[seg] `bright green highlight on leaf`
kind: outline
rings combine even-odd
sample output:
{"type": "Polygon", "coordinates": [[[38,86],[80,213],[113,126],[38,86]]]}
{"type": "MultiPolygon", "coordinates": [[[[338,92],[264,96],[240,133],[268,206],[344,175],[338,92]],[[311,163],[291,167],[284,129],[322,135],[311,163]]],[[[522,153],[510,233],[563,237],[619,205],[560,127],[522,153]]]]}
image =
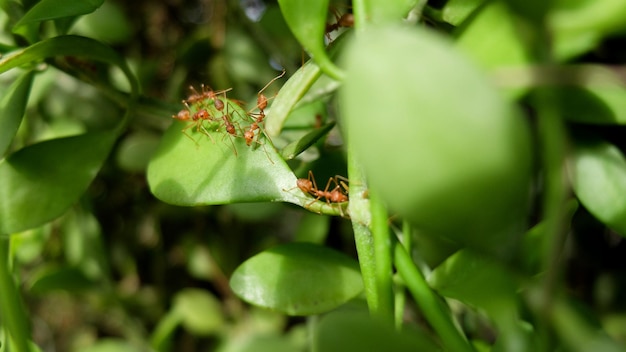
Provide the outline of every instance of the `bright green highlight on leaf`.
{"type": "Polygon", "coordinates": [[[291,315],[310,315],[323,313],[333,309],[353,298],[362,291],[363,285],[357,262],[343,254],[322,246],[309,243],[290,243],[267,250],[249,259],[239,266],[233,274],[230,280],[231,287],[238,296],[251,304],[279,311],[291,315]]]}
{"type": "Polygon", "coordinates": [[[626,236],[626,189],[626,159],[617,147],[609,143],[597,139],[580,143],[576,145],[574,156],[569,169],[573,187],[577,197],[588,210],[601,221],[622,235],[626,236]]]}

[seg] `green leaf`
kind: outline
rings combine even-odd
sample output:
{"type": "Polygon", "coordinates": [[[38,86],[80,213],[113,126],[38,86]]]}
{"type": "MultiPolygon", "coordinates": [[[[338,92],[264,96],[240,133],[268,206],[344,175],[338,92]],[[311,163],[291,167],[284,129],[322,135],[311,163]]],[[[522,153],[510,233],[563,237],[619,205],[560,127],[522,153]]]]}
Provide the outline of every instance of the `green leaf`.
{"type": "MultiPolygon", "coordinates": [[[[377,25],[391,23],[399,23],[406,17],[408,13],[419,2],[416,0],[364,0],[359,2],[364,8],[363,13],[367,22],[377,25]]],[[[355,9],[355,14],[359,13],[358,9],[355,9]]],[[[357,7],[356,3],[354,6],[357,7]]]]}
{"type": "Polygon", "coordinates": [[[173,310],[180,316],[180,320],[184,327],[190,332],[195,335],[202,336],[213,334],[219,331],[224,322],[219,301],[212,295],[208,292],[200,289],[186,289],[177,293],[174,299],[174,303],[173,310]]]}
{"type": "Polygon", "coordinates": [[[259,145],[254,144],[247,146],[243,138],[234,137],[223,131],[209,131],[209,136],[194,131],[187,136],[181,131],[186,125],[176,122],[166,132],[159,147],[148,166],[147,176],[151,191],[158,198],[168,203],[188,206],[245,202],[281,201],[296,203],[301,203],[293,192],[286,191],[295,187],[297,179],[267,139],[262,138],[259,145]]]}
{"type": "Polygon", "coordinates": [[[574,154],[569,167],[570,177],[576,195],[585,208],[599,220],[622,235],[626,237],[626,197],[626,160],[618,148],[611,144],[600,140],[578,141],[574,150],[574,154]]]}
{"type": "Polygon", "coordinates": [[[460,25],[466,19],[478,8],[487,0],[448,0],[441,11],[443,20],[455,26],[460,25]]]}
{"type": "Polygon", "coordinates": [[[80,269],[71,267],[60,267],[56,268],[45,268],[34,277],[29,291],[34,294],[44,294],[59,290],[65,290],[73,293],[85,290],[93,289],[97,287],[96,283],[88,278],[80,269]]]}
{"type": "Polygon", "coordinates": [[[104,0],[42,0],[34,6],[16,23],[15,28],[28,24],[36,22],[86,14],[94,11],[103,4],[104,0]]]}
{"type": "Polygon", "coordinates": [[[290,160],[294,158],[301,153],[307,149],[325,135],[336,125],[332,122],[321,127],[317,128],[310,132],[300,139],[291,143],[286,146],[281,150],[281,154],[286,160],[290,160]]]}
{"type": "Polygon", "coordinates": [[[535,26],[543,26],[546,17],[557,0],[505,0],[504,3],[517,15],[527,20],[535,26]]]}
{"type": "Polygon", "coordinates": [[[432,235],[445,237],[462,244],[500,253],[513,249],[515,237],[522,234],[527,210],[531,171],[530,133],[527,124],[489,82],[483,72],[443,37],[425,29],[398,27],[389,27],[363,32],[347,50],[342,62],[348,69],[346,79],[339,92],[341,115],[348,142],[366,173],[369,186],[375,188],[392,210],[405,217],[419,229],[432,235]]]}
{"type": "Polygon", "coordinates": [[[461,250],[449,258],[432,272],[429,278],[430,285],[442,295],[446,297],[453,298],[484,311],[495,323],[499,333],[499,343],[503,345],[506,352],[516,350],[523,351],[531,349],[521,347],[529,344],[528,339],[519,323],[520,317],[517,311],[517,286],[514,280],[514,275],[502,264],[481,254],[467,250],[461,250]]]}
{"type": "Polygon", "coordinates": [[[106,158],[117,136],[116,131],[89,133],[77,136],[46,141],[26,147],[14,153],[4,160],[0,161],[0,233],[12,233],[38,226],[59,216],[77,200],[90,184],[106,158]]]}
{"type": "MultiPolygon", "coordinates": [[[[303,193],[297,186],[296,177],[266,137],[262,133],[257,141],[248,146],[242,136],[252,121],[245,119],[246,113],[243,109],[230,101],[234,110],[230,113],[237,132],[236,138],[225,131],[223,122],[216,122],[206,131],[196,131],[195,125],[183,132],[189,125],[176,122],[167,130],[158,148],[148,166],[147,176],[151,191],[155,196],[165,202],[176,205],[191,206],[253,202],[288,202],[299,205],[315,212],[333,215],[342,215],[344,205],[328,204],[303,193]]],[[[221,116],[215,109],[211,107],[210,116],[221,116]]]]}
{"type": "Polygon", "coordinates": [[[357,262],[341,253],[322,246],[306,243],[292,243],[279,246],[265,251],[247,260],[236,269],[230,280],[230,286],[239,297],[248,302],[255,305],[275,310],[291,315],[310,315],[323,313],[333,309],[353,298],[363,290],[363,285],[357,262]]]}
{"type": "Polygon", "coordinates": [[[617,82],[603,82],[606,83],[599,86],[579,87],[571,86],[560,87],[554,90],[555,102],[558,106],[561,112],[563,117],[570,121],[582,123],[599,124],[626,124],[626,91],[623,86],[617,82]]]}
{"type": "Polygon", "coordinates": [[[623,31],[626,27],[624,19],[626,15],[626,2],[619,0],[557,0],[547,19],[549,28],[553,35],[555,56],[561,60],[565,60],[585,52],[593,48],[606,36],[623,31]]]}
{"type": "Polygon", "coordinates": [[[5,95],[0,102],[0,126],[3,126],[0,129],[0,156],[6,152],[10,145],[18,129],[24,114],[33,78],[33,72],[29,71],[24,74],[14,82],[12,86],[5,92],[5,95]]]}
{"type": "Polygon", "coordinates": [[[60,36],[45,40],[32,45],[19,51],[15,52],[0,59],[0,74],[5,72],[13,68],[38,62],[46,58],[57,56],[71,56],[84,57],[118,66],[125,74],[131,86],[131,98],[135,99],[138,95],[139,91],[139,83],[123,58],[112,48],[92,39],[78,36],[68,35],[66,36],[60,36]]]}
{"type": "Polygon", "coordinates": [[[329,0],[312,0],[308,1],[292,0],[278,0],[279,6],[287,24],[295,37],[316,62],[324,73],[338,80],[342,79],[344,74],[331,60],[326,52],[324,41],[329,0]]]}
{"type": "Polygon", "coordinates": [[[314,61],[310,60],[293,75],[289,79],[283,86],[274,100],[271,108],[266,117],[265,127],[267,132],[270,136],[274,137],[279,135],[283,125],[290,113],[298,102],[321,75],[321,71],[318,65],[314,61]]]}
{"type": "MultiPolygon", "coordinates": [[[[313,60],[309,60],[294,74],[293,74],[283,86],[274,100],[265,120],[265,127],[268,134],[272,137],[279,135],[285,121],[298,102],[304,97],[307,92],[320,77],[321,71],[317,63],[313,60]]],[[[329,54],[333,58],[343,46],[345,36],[340,36],[330,45],[329,54]]]]}
{"type": "Polygon", "coordinates": [[[443,349],[434,342],[425,332],[416,330],[404,330],[400,333],[384,321],[373,319],[367,311],[355,311],[341,310],[327,314],[321,318],[315,336],[317,350],[327,352],[360,351],[392,351],[396,352],[407,351],[442,351],[443,349]]]}
{"type": "Polygon", "coordinates": [[[523,40],[519,29],[515,24],[515,18],[507,7],[501,1],[493,1],[480,9],[478,13],[465,25],[460,30],[457,41],[457,46],[483,67],[489,70],[503,66],[522,66],[530,61],[530,56],[523,40]],[[494,28],[499,28],[495,32],[494,28]]]}

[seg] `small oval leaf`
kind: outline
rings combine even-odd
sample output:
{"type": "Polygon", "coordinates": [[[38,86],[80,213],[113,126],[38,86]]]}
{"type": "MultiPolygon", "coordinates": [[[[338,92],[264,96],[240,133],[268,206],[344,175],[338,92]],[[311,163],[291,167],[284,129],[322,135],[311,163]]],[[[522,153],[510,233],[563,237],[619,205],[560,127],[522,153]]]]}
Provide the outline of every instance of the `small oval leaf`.
{"type": "Polygon", "coordinates": [[[626,159],[617,147],[609,143],[598,140],[590,140],[588,141],[580,141],[576,144],[573,157],[570,163],[569,171],[575,193],[578,198],[588,211],[605,224],[624,236],[626,236],[626,192],[626,159]]]}
{"type": "Polygon", "coordinates": [[[174,309],[180,317],[181,322],[185,328],[195,335],[204,336],[218,332],[223,324],[223,317],[220,306],[220,302],[212,295],[206,291],[198,289],[186,289],[177,293],[174,299],[174,309]]]}
{"type": "Polygon", "coordinates": [[[33,78],[33,72],[29,71],[16,80],[10,88],[6,92],[0,103],[0,127],[0,156],[4,155],[11,143],[18,129],[24,114],[33,78]]]}
{"type": "Polygon", "coordinates": [[[292,243],[279,246],[265,251],[247,260],[236,269],[230,280],[231,287],[238,296],[251,304],[279,311],[291,315],[309,315],[323,313],[335,308],[353,298],[363,290],[363,283],[357,262],[341,253],[322,246],[306,243],[292,243]]]}
{"type": "Polygon", "coordinates": [[[107,156],[118,135],[115,131],[89,133],[78,136],[56,139],[42,142],[21,149],[0,162],[0,233],[12,233],[25,230],[40,225],[57,217],[73,204],[87,188],[97,173],[107,156]]]}

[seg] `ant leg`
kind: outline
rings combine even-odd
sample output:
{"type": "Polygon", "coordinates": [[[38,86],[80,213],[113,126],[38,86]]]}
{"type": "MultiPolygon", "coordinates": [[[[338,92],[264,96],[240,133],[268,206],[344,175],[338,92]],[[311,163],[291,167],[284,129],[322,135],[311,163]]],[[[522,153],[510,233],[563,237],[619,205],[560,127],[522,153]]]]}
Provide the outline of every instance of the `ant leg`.
{"type": "Polygon", "coordinates": [[[199,145],[197,141],[187,133],[187,130],[191,127],[192,127],[196,125],[196,122],[193,122],[189,124],[182,129],[183,134],[192,141],[193,141],[197,148],[199,145]]]}

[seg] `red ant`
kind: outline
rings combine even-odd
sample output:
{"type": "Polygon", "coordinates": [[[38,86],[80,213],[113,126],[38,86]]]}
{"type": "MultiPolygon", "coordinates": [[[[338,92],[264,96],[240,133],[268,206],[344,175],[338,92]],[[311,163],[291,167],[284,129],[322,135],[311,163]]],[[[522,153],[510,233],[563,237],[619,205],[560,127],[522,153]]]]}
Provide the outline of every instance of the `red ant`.
{"type": "Polygon", "coordinates": [[[201,109],[192,115],[191,115],[189,107],[186,103],[187,108],[180,111],[175,115],[171,117],[175,119],[181,121],[193,121],[182,129],[183,134],[194,141],[197,145],[197,142],[185,131],[194,126],[196,127],[196,131],[200,132],[210,137],[213,142],[215,142],[203,125],[203,121],[214,121],[212,117],[206,109],[201,109]]]}
{"type": "Polygon", "coordinates": [[[244,137],[248,146],[250,146],[255,137],[255,131],[260,130],[260,125],[263,121],[265,117],[264,109],[268,106],[268,99],[263,93],[264,90],[275,81],[285,75],[286,71],[283,69],[282,73],[273,79],[269,82],[258,92],[257,97],[257,103],[256,108],[260,109],[258,114],[254,114],[250,111],[248,114],[254,121],[249,127],[249,129],[244,133],[244,137]]]}
{"type": "MultiPolygon", "coordinates": [[[[312,172],[310,169],[309,171],[307,179],[301,178],[297,179],[296,186],[298,188],[303,192],[316,197],[313,201],[306,205],[307,208],[316,201],[325,198],[327,204],[331,206],[331,203],[341,203],[349,201],[348,192],[348,187],[344,181],[349,182],[346,178],[338,175],[329,178],[325,188],[323,191],[318,188],[312,172]],[[335,186],[332,190],[328,191],[334,181],[335,186]]],[[[340,207],[341,216],[343,216],[342,208],[340,207]]]]}
{"type": "Polygon", "coordinates": [[[336,22],[332,24],[326,24],[325,32],[330,39],[329,34],[334,31],[340,28],[348,28],[354,26],[354,15],[351,13],[346,13],[340,16],[339,17],[339,13],[336,9],[333,11],[335,16],[336,22]]]}
{"type": "Polygon", "coordinates": [[[201,92],[198,92],[192,85],[188,88],[193,92],[187,99],[182,102],[185,104],[193,104],[207,99],[215,101],[215,98],[220,94],[224,94],[233,89],[231,88],[219,91],[214,91],[210,88],[206,89],[206,86],[203,84],[201,84],[201,92]]]}
{"type": "MultiPolygon", "coordinates": [[[[237,130],[235,126],[231,120],[231,116],[228,112],[228,108],[221,99],[216,98],[214,101],[214,106],[218,111],[222,112],[222,119],[224,123],[227,133],[234,137],[238,137],[237,130]],[[226,107],[226,111],[224,112],[225,107],[226,107]]],[[[238,155],[235,145],[231,138],[231,143],[233,147],[233,150],[236,156],[238,155]]],[[[228,104],[228,101],[225,103],[228,104]]]]}

